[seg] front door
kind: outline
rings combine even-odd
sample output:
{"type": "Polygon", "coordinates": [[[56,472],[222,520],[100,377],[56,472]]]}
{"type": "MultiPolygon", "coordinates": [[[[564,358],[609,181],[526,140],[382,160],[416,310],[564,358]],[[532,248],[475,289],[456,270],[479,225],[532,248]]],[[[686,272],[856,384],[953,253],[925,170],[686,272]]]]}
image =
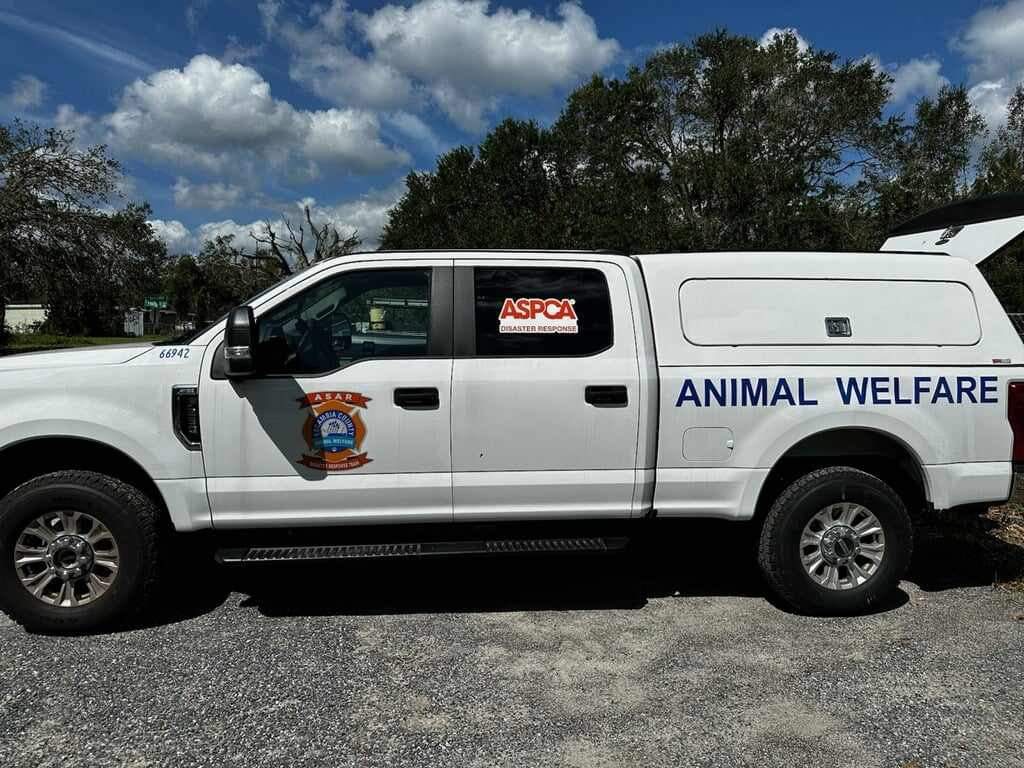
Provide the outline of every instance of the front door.
{"type": "Polygon", "coordinates": [[[430,521],[447,521],[452,519],[450,434],[452,261],[410,262],[374,262],[340,267],[256,309],[259,339],[255,354],[259,376],[232,381],[216,374],[217,365],[200,390],[204,455],[213,520],[216,527],[430,521]]]}
{"type": "Polygon", "coordinates": [[[455,350],[452,401],[454,507],[456,520],[629,517],[631,513],[635,482],[640,398],[637,347],[625,274],[619,265],[608,262],[561,262],[480,258],[472,262],[456,261],[455,350]]]}

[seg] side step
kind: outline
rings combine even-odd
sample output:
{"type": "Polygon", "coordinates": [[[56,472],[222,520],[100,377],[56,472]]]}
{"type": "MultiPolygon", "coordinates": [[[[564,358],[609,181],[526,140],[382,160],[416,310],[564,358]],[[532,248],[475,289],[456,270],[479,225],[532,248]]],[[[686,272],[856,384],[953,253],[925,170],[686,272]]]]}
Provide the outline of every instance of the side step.
{"type": "Polygon", "coordinates": [[[508,539],[469,541],[395,543],[306,546],[260,546],[220,549],[216,555],[218,562],[226,564],[243,564],[261,562],[344,560],[359,559],[377,559],[434,556],[602,552],[620,551],[630,543],[628,537],[585,537],[581,538],[508,539]]]}

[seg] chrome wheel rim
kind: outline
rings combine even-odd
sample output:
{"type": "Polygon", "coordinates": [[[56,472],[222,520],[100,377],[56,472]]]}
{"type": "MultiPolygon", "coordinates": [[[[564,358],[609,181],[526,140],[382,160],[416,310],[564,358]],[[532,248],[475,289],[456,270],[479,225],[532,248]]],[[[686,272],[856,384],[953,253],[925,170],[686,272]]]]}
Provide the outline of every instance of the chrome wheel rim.
{"type": "Polygon", "coordinates": [[[14,564],[17,575],[25,589],[37,599],[51,606],[70,608],[90,604],[109,590],[117,577],[120,561],[117,543],[110,530],[96,518],[86,513],[72,510],[61,510],[46,513],[29,522],[20,533],[14,548],[14,564]]]}
{"type": "Polygon", "coordinates": [[[831,590],[849,590],[863,585],[875,575],[883,562],[885,551],[885,537],[880,521],[868,508],[853,502],[842,502],[827,506],[814,515],[804,528],[800,543],[800,555],[806,573],[817,584],[831,590]]]}

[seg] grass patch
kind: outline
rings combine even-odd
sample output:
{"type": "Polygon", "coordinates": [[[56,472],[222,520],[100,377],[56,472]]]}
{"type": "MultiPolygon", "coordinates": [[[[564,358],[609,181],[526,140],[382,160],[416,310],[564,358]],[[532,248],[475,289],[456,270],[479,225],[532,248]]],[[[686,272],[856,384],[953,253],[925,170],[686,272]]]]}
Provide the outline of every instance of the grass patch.
{"type": "Polygon", "coordinates": [[[1002,551],[1006,577],[1002,584],[1009,589],[1024,592],[1024,504],[1013,502],[1004,505],[990,508],[982,518],[995,525],[988,532],[989,536],[1008,546],[1005,548],[997,545],[997,549],[1002,551]]]}
{"type": "Polygon", "coordinates": [[[166,337],[158,335],[151,335],[140,337],[103,337],[69,336],[41,333],[15,334],[9,336],[1,349],[9,354],[25,351],[37,351],[78,347],[102,346],[106,345],[145,342],[162,341],[166,337]]]}

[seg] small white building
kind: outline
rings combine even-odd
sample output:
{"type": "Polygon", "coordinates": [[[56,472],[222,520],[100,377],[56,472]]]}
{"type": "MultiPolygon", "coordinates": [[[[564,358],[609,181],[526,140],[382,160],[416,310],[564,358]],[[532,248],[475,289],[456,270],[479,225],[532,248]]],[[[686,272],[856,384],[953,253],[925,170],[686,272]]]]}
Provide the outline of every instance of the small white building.
{"type": "Polygon", "coordinates": [[[4,326],[12,333],[26,333],[35,332],[46,320],[49,312],[43,304],[36,304],[20,303],[22,304],[6,304],[5,321],[4,326]]]}

